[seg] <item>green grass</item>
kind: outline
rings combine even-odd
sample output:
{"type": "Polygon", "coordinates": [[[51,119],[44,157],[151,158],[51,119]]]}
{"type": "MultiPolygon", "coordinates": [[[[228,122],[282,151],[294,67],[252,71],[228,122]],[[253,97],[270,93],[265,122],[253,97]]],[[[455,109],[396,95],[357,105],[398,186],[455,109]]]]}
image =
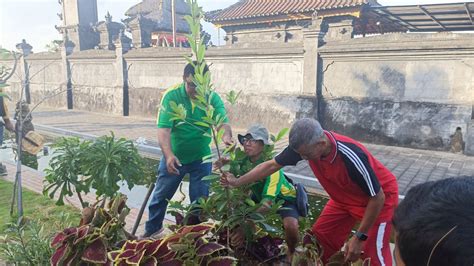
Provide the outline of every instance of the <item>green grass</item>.
{"type": "MultiPolygon", "coordinates": [[[[63,214],[69,215],[70,222],[75,225],[79,225],[80,215],[80,210],[70,206],[56,206],[53,200],[40,194],[24,189],[23,190],[23,201],[24,217],[28,220],[33,220],[38,221],[42,224],[45,224],[46,229],[48,224],[53,224],[58,221],[63,214]]],[[[10,217],[10,211],[11,199],[13,191],[13,183],[6,181],[0,179],[0,233],[4,232],[7,228],[7,224],[18,221],[16,217],[10,217]]]]}

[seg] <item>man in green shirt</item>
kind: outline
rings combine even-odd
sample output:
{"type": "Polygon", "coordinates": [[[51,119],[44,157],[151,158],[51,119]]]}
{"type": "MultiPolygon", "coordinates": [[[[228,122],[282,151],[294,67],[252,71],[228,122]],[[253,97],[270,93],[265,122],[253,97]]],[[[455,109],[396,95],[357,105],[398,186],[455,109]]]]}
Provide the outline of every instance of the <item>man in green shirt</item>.
{"type": "MultiPolygon", "coordinates": [[[[258,209],[258,212],[265,213],[275,201],[284,200],[283,206],[278,212],[282,218],[286,241],[290,257],[294,252],[299,239],[299,229],[298,218],[300,217],[296,203],[296,189],[288,180],[281,169],[280,170],[263,179],[252,184],[250,188],[252,192],[252,199],[262,204],[262,207],[258,209]]],[[[264,155],[265,146],[270,144],[268,140],[269,136],[267,129],[258,124],[251,127],[245,135],[238,135],[239,141],[243,147],[246,156],[243,160],[230,162],[230,172],[238,176],[243,175],[261,163],[267,160],[264,155]]],[[[234,243],[238,245],[244,241],[244,233],[237,230],[232,237],[234,243]]],[[[225,163],[225,161],[215,165],[218,167],[225,163]]]]}
{"type": "MultiPolygon", "coordinates": [[[[197,93],[193,78],[195,73],[193,65],[187,64],[184,70],[183,83],[168,89],[163,95],[157,123],[158,131],[158,140],[164,156],[160,162],[158,169],[158,176],[152,198],[149,205],[148,221],[146,222],[144,237],[153,237],[161,232],[168,202],[172,198],[186,173],[190,175],[189,196],[192,203],[202,197],[207,197],[209,193],[209,184],[201,179],[211,174],[212,163],[202,163],[202,158],[211,154],[211,138],[204,135],[211,133],[209,128],[195,125],[194,122],[203,120],[206,115],[204,111],[194,105],[193,100],[197,93]],[[171,120],[172,104],[183,105],[186,110],[186,122],[171,120]]],[[[213,92],[209,95],[211,104],[214,108],[214,117],[224,117],[225,124],[221,127],[224,129],[223,142],[227,145],[232,144],[232,133],[228,121],[223,101],[217,93],[213,92]]],[[[207,65],[204,72],[208,71],[207,65]]]]}

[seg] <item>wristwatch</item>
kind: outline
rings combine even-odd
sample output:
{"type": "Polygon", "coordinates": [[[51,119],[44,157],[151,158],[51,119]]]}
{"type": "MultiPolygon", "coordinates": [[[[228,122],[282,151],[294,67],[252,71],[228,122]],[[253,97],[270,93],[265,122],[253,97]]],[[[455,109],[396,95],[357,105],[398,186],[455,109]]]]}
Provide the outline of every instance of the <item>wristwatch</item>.
{"type": "Polygon", "coordinates": [[[368,235],[364,233],[357,231],[356,230],[355,235],[358,239],[362,241],[366,241],[368,239],[368,235]]]}

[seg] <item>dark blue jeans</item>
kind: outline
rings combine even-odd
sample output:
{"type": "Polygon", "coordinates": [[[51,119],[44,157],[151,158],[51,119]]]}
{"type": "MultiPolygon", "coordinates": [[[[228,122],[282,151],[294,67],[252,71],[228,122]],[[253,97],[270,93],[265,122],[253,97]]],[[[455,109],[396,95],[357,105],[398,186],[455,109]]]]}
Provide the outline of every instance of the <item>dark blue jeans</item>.
{"type": "Polygon", "coordinates": [[[189,174],[190,178],[189,193],[190,201],[193,202],[197,200],[201,197],[207,197],[209,194],[209,182],[200,180],[204,177],[210,175],[212,168],[212,163],[203,163],[200,161],[193,162],[188,164],[184,164],[178,168],[180,174],[179,176],[168,173],[165,160],[163,157],[158,167],[158,176],[149,206],[148,220],[145,225],[145,235],[150,235],[159,230],[163,227],[163,222],[166,212],[168,202],[173,196],[177,190],[185,174],[189,174]]]}

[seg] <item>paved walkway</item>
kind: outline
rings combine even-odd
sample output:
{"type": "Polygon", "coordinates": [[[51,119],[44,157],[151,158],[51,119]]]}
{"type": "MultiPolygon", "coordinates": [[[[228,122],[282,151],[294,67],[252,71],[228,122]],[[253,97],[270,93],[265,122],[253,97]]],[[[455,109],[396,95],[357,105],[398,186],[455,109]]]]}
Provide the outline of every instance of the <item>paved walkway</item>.
{"type": "MultiPolygon", "coordinates": [[[[145,139],[148,147],[154,148],[148,152],[156,156],[160,156],[156,135],[155,118],[126,117],[79,111],[40,109],[33,114],[33,121],[38,130],[51,134],[73,134],[88,136],[98,136],[110,133],[111,130],[118,136],[127,138],[132,140],[145,139]]],[[[451,176],[466,175],[474,175],[474,157],[444,152],[413,149],[370,144],[366,144],[368,149],[397,176],[401,195],[405,194],[412,186],[432,180],[437,180],[451,176]]],[[[296,177],[309,186],[321,189],[317,183],[307,163],[301,162],[296,166],[285,169],[291,177],[296,177]]],[[[284,141],[277,148],[285,147],[284,141]]],[[[242,132],[241,128],[233,130],[237,132],[242,132]]]]}
{"type": "MultiPolygon", "coordinates": [[[[44,174],[38,171],[25,166],[22,166],[22,187],[29,190],[37,193],[42,195],[43,184],[44,178],[44,174]]],[[[139,213],[139,206],[131,207],[130,204],[127,204],[131,210],[130,209],[130,214],[126,218],[126,225],[125,227],[128,232],[131,232],[139,213]]],[[[7,167],[8,175],[6,176],[1,176],[0,179],[2,179],[14,183],[14,173],[16,173],[16,166],[14,163],[6,161],[8,162],[1,162],[7,167]]],[[[80,202],[75,193],[72,197],[65,197],[65,203],[82,210],[80,202]]],[[[147,212],[146,210],[141,219],[141,221],[136,234],[138,236],[142,235],[144,231],[144,224],[148,218],[147,212]]],[[[93,203],[96,202],[96,197],[94,193],[90,193],[82,197],[85,202],[93,203]]],[[[170,215],[167,215],[164,222],[166,224],[171,224],[175,222],[170,215]]],[[[141,200],[146,196],[143,193],[141,200]]],[[[28,206],[24,206],[24,208],[28,208],[28,206]]]]}
{"type": "MultiPolygon", "coordinates": [[[[108,134],[112,131],[118,136],[134,140],[141,139],[146,141],[146,145],[140,145],[140,149],[146,152],[151,156],[160,157],[161,152],[157,146],[155,120],[145,118],[116,116],[80,111],[42,109],[34,113],[34,122],[37,130],[49,135],[74,135],[86,138],[94,138],[101,135],[108,134]]],[[[366,144],[367,148],[397,176],[402,197],[411,186],[432,180],[438,180],[449,176],[468,175],[474,176],[474,158],[462,155],[443,152],[429,151],[379,145],[366,144]]],[[[287,168],[286,173],[320,192],[323,190],[316,181],[307,163],[301,161],[297,166],[287,168]]],[[[23,187],[41,194],[44,175],[38,171],[24,167],[23,174],[23,187]]],[[[131,229],[137,217],[139,205],[138,201],[128,204],[132,206],[130,214],[127,218],[127,230],[131,229]]],[[[79,200],[74,196],[66,202],[79,208],[79,200]]],[[[141,234],[143,230],[143,223],[148,219],[146,210],[137,234],[141,234]]],[[[13,163],[6,162],[9,173],[14,173],[15,167],[13,163]]],[[[132,192],[131,196],[138,194],[143,195],[146,191],[145,187],[140,190],[132,192]]],[[[95,200],[95,196],[91,194],[86,196],[84,200],[92,202],[95,200]]],[[[2,178],[13,182],[13,174],[2,178]]],[[[173,223],[171,217],[167,216],[166,223],[173,223]]],[[[281,142],[277,148],[282,149],[286,144],[281,142]]],[[[236,128],[235,132],[243,132],[236,128]]]]}

